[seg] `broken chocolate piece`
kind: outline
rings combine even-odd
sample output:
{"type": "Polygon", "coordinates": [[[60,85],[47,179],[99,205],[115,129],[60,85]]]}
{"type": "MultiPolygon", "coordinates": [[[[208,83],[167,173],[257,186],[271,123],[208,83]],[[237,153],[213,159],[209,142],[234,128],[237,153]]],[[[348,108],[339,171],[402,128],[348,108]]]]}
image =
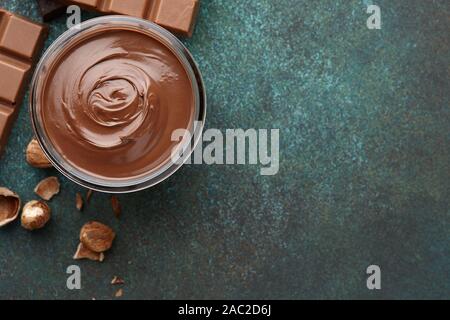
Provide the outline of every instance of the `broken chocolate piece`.
{"type": "Polygon", "coordinates": [[[39,7],[41,15],[42,16],[44,21],[49,21],[55,18],[56,18],[66,12],[67,5],[57,0],[37,0],[39,7]]]}

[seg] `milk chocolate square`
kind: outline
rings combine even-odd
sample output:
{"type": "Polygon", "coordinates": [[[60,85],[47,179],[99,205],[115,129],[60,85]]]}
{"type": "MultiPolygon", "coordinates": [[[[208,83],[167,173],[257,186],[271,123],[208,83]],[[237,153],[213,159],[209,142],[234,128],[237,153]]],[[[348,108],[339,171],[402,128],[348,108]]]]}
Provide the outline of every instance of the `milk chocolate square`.
{"type": "Polygon", "coordinates": [[[30,66],[13,60],[5,57],[0,57],[0,99],[8,102],[12,104],[15,104],[21,100],[19,98],[22,92],[22,84],[27,77],[30,66]]]}
{"type": "Polygon", "coordinates": [[[0,150],[2,150],[2,146],[6,145],[9,133],[15,118],[14,110],[10,107],[6,105],[5,105],[0,102],[0,150]]]}
{"type": "Polygon", "coordinates": [[[193,33],[195,22],[199,8],[199,0],[160,0],[159,6],[154,16],[154,22],[168,29],[177,34],[184,35],[191,37],[193,33]]]}
{"type": "Polygon", "coordinates": [[[99,6],[102,1],[103,0],[76,0],[78,1],[73,1],[77,4],[83,6],[83,5],[91,7],[96,8],[99,6]]]}
{"type": "Polygon", "coordinates": [[[27,59],[31,59],[38,49],[38,45],[42,36],[42,26],[34,23],[21,17],[13,15],[9,16],[9,20],[7,15],[2,15],[2,20],[4,19],[7,21],[2,21],[2,31],[0,37],[0,48],[8,50],[14,55],[18,55],[27,59]]]}
{"type": "Polygon", "coordinates": [[[103,10],[111,13],[115,13],[119,14],[128,15],[141,18],[146,18],[149,8],[149,0],[129,0],[125,1],[121,0],[109,0],[107,7],[103,8],[103,10]]]}

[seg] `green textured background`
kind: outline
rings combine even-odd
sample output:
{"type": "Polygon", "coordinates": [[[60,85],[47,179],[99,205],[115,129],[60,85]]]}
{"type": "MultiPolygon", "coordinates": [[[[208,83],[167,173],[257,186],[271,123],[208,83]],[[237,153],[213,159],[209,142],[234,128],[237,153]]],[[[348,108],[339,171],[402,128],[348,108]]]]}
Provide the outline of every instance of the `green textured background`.
{"type": "MultiPolygon", "coordinates": [[[[450,2],[446,0],[374,0],[382,9],[382,31],[367,30],[365,9],[372,1],[338,0],[202,0],[198,24],[194,37],[185,41],[200,65],[208,89],[209,109],[207,123],[208,128],[280,128],[281,144],[280,173],[272,177],[259,176],[259,166],[186,166],[167,181],[147,191],[120,197],[124,211],[120,222],[113,217],[107,195],[95,194],[89,207],[81,214],[74,207],[75,192],[83,190],[62,177],[62,193],[50,202],[55,215],[46,229],[33,233],[25,232],[17,222],[0,230],[0,298],[35,298],[110,299],[117,288],[108,284],[115,274],[125,279],[124,298],[170,299],[175,298],[296,298],[450,298],[450,293],[449,126],[450,74],[450,2]],[[97,219],[114,227],[118,236],[104,263],[74,262],[71,258],[76,248],[79,229],[87,220],[97,219]],[[379,264],[382,270],[382,291],[367,291],[365,270],[369,264],[379,264]],[[66,290],[66,267],[75,263],[82,267],[82,291],[66,290]]],[[[40,179],[56,172],[31,169],[24,161],[24,150],[32,134],[27,107],[24,102],[6,152],[0,161],[0,184],[19,192],[23,201],[34,199],[33,188],[40,179]]],[[[40,19],[33,0],[0,0],[0,6],[36,20],[40,19]]],[[[64,17],[51,22],[48,44],[65,30],[64,17]]]]}

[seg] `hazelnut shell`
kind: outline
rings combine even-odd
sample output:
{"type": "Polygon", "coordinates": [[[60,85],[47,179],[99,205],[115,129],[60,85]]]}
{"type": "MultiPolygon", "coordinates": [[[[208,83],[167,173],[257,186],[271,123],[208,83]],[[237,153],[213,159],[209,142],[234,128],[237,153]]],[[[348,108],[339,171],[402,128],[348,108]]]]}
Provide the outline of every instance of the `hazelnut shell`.
{"type": "Polygon", "coordinates": [[[21,204],[20,198],[17,194],[6,188],[0,187],[0,228],[10,223],[15,220],[18,216],[20,210],[21,204]]]}
{"type": "Polygon", "coordinates": [[[111,203],[114,214],[116,218],[120,218],[121,214],[121,206],[119,201],[117,197],[116,196],[112,196],[111,199],[111,203]]]}
{"type": "Polygon", "coordinates": [[[82,197],[80,193],[76,193],[76,207],[78,211],[82,211],[84,204],[83,198],[82,197]]]}
{"type": "Polygon", "coordinates": [[[84,259],[89,259],[89,260],[102,262],[104,259],[104,253],[99,253],[92,251],[84,246],[83,243],[79,243],[77,250],[73,258],[73,259],[77,260],[84,259]]]}
{"type": "Polygon", "coordinates": [[[43,199],[47,201],[51,200],[55,195],[59,193],[60,189],[60,183],[57,177],[49,177],[39,182],[39,184],[35,187],[34,192],[43,199]]]}

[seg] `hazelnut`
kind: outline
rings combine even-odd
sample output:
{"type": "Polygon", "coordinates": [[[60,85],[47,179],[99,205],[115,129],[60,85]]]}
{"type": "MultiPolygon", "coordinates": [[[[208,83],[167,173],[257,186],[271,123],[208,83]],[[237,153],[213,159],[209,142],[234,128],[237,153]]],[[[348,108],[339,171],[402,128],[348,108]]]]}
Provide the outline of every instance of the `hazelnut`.
{"type": "Polygon", "coordinates": [[[37,140],[36,139],[32,139],[30,143],[28,145],[26,151],[26,160],[30,166],[37,168],[50,168],[53,166],[52,165],[47,158],[41,148],[37,140]]]}
{"type": "Polygon", "coordinates": [[[89,259],[89,260],[102,262],[104,259],[104,254],[103,252],[99,253],[92,251],[82,244],[84,243],[80,243],[74,256],[73,259],[77,260],[84,259],[89,259]]]}
{"type": "Polygon", "coordinates": [[[20,198],[17,194],[6,188],[0,188],[0,228],[10,223],[15,220],[18,216],[21,204],[20,198]]]}
{"type": "Polygon", "coordinates": [[[60,185],[59,181],[57,177],[50,177],[43,180],[35,187],[34,192],[43,199],[47,201],[51,200],[52,197],[60,192],[60,185]]]}
{"type": "Polygon", "coordinates": [[[23,208],[21,217],[21,221],[22,227],[28,230],[33,230],[43,228],[51,218],[51,210],[45,202],[33,200],[27,203],[23,208]]]}
{"type": "Polygon", "coordinates": [[[108,250],[111,248],[115,235],[114,231],[110,228],[102,223],[96,222],[87,222],[82,228],[80,232],[80,241],[89,249],[95,252],[103,252],[108,250]]]}

